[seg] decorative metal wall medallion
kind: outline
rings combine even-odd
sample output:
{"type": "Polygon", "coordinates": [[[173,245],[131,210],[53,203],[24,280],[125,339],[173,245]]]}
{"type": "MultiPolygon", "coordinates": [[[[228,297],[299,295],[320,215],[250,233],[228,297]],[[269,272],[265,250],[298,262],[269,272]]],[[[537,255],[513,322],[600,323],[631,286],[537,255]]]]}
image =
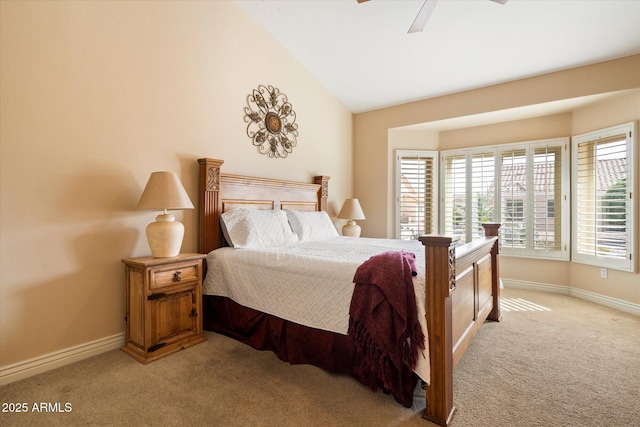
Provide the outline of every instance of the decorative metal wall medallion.
{"type": "Polygon", "coordinates": [[[288,100],[287,96],[271,85],[266,86],[260,85],[247,96],[247,107],[245,107],[245,115],[244,119],[247,124],[247,135],[252,139],[253,145],[258,148],[259,153],[266,154],[272,158],[285,158],[297,144],[298,126],[295,122],[296,114],[288,100]]]}

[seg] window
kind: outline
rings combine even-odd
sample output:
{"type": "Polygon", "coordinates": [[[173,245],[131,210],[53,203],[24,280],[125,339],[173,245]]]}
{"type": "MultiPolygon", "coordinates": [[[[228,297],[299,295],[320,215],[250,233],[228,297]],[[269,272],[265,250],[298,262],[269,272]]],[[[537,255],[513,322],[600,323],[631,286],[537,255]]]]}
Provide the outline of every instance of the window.
{"type": "Polygon", "coordinates": [[[527,162],[527,152],[526,148],[503,148],[501,155],[501,227],[500,231],[502,248],[518,248],[524,251],[527,242],[526,235],[526,226],[527,216],[525,216],[525,205],[527,193],[527,177],[528,173],[527,162]]]}
{"type": "Polygon", "coordinates": [[[500,147],[501,172],[500,176],[501,236],[502,249],[504,254],[556,259],[569,259],[568,245],[569,227],[569,175],[568,138],[542,141],[500,147]]]}
{"type": "Polygon", "coordinates": [[[573,137],[573,234],[573,259],[579,262],[628,271],[635,271],[633,258],[634,248],[634,233],[633,184],[634,180],[633,143],[635,136],[635,122],[573,137]]]}
{"type": "Polygon", "coordinates": [[[524,217],[524,211],[523,200],[516,200],[512,199],[506,201],[505,220],[519,221],[520,223],[524,217]]]}
{"type": "Polygon", "coordinates": [[[533,244],[534,251],[544,251],[548,254],[555,253],[563,254],[566,259],[569,253],[566,246],[568,238],[568,205],[569,201],[568,162],[568,141],[564,140],[561,145],[547,144],[532,147],[534,174],[532,210],[533,214],[533,227],[534,231],[533,244]]]}
{"type": "Polygon", "coordinates": [[[442,156],[443,168],[442,181],[443,185],[442,216],[443,220],[442,233],[458,236],[462,243],[484,235],[482,223],[495,221],[495,195],[496,191],[495,166],[495,149],[485,148],[481,150],[469,150],[461,152],[447,152],[442,156]]]}
{"type": "Polygon", "coordinates": [[[396,237],[403,240],[416,239],[421,235],[436,233],[438,221],[437,214],[437,190],[438,186],[437,179],[437,152],[423,151],[396,151],[397,164],[396,191],[397,196],[396,211],[396,237]]]}
{"type": "Polygon", "coordinates": [[[461,236],[461,241],[469,241],[483,235],[481,224],[485,222],[501,222],[501,247],[504,254],[556,259],[569,259],[569,173],[568,138],[479,148],[472,150],[442,152],[441,164],[442,199],[441,203],[442,233],[461,236]]]}
{"type": "Polygon", "coordinates": [[[470,220],[471,226],[471,239],[479,238],[484,236],[484,231],[482,224],[488,222],[493,222],[495,219],[495,210],[494,206],[496,189],[495,168],[495,150],[487,152],[471,153],[471,216],[470,220]]]}
{"type": "Polygon", "coordinates": [[[504,212],[501,230],[502,238],[502,244],[514,247],[524,247],[526,239],[525,233],[523,200],[516,200],[512,199],[505,201],[504,212]]]}
{"type": "Polygon", "coordinates": [[[441,216],[443,219],[443,233],[449,235],[454,235],[465,241],[466,237],[467,209],[467,185],[466,181],[467,173],[467,157],[465,153],[447,155],[443,157],[443,173],[442,177],[443,195],[442,205],[443,209],[441,216]]]}

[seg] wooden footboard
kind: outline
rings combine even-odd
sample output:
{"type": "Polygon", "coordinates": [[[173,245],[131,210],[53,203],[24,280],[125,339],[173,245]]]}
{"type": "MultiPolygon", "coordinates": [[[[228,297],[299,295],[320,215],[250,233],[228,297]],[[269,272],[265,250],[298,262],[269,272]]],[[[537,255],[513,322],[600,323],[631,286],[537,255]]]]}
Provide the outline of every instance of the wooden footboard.
{"type": "Polygon", "coordinates": [[[498,251],[498,234],[499,224],[484,224],[485,237],[463,245],[457,245],[451,237],[439,236],[424,236],[419,238],[425,247],[426,275],[425,279],[427,324],[428,328],[431,374],[431,380],[426,389],[426,407],[423,416],[430,421],[443,426],[450,424],[455,411],[453,400],[453,370],[485,319],[500,321],[498,251]]]}

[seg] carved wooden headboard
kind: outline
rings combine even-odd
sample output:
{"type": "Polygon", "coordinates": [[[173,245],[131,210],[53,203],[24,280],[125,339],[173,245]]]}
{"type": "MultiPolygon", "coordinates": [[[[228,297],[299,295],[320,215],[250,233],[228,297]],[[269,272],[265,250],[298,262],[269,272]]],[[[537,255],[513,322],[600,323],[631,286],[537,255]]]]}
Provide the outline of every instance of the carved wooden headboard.
{"type": "Polygon", "coordinates": [[[199,214],[199,237],[198,252],[206,253],[225,245],[220,223],[220,215],[228,210],[236,208],[259,209],[282,209],[316,211],[327,209],[328,186],[329,176],[315,176],[312,183],[296,182],[227,174],[221,173],[222,160],[203,158],[198,160],[200,167],[199,214]]]}

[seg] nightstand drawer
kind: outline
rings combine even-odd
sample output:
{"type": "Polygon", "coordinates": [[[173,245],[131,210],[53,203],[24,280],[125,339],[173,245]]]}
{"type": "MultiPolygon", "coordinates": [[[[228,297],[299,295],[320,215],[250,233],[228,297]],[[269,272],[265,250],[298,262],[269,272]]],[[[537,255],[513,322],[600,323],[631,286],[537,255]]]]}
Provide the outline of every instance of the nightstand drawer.
{"type": "Polygon", "coordinates": [[[191,263],[174,264],[156,268],[150,270],[150,289],[154,289],[167,286],[186,284],[199,281],[201,272],[200,269],[200,262],[191,263]]]}

